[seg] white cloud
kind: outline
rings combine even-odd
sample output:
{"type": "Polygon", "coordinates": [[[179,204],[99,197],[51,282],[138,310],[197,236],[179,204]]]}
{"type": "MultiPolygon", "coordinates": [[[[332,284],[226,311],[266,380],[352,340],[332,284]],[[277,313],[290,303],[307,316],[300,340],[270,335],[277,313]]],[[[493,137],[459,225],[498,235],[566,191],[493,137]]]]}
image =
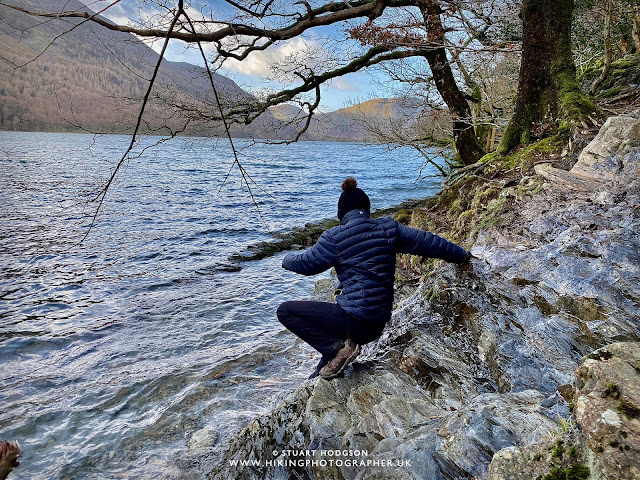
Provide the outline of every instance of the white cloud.
{"type": "MultiPolygon", "coordinates": [[[[152,26],[160,29],[167,28],[172,18],[172,12],[168,11],[161,12],[157,9],[149,8],[134,10],[125,8],[119,4],[116,4],[101,14],[118,25],[140,26],[140,22],[144,25],[152,26]]],[[[144,37],[136,35],[134,36],[145,43],[157,53],[161,52],[165,39],[163,38],[144,37]]],[[[188,5],[185,10],[190,19],[195,22],[211,21],[211,18],[207,17],[199,10],[188,5]]],[[[194,23],[199,33],[208,33],[223,27],[223,25],[212,23],[208,24],[198,23],[194,23]]],[[[114,0],[83,0],[84,3],[94,10],[100,10],[114,0]]],[[[172,40],[171,43],[174,53],[179,51],[182,47],[186,51],[187,45],[180,41],[172,40]],[[176,49],[176,44],[181,46],[176,49]]],[[[204,43],[203,48],[207,54],[211,54],[215,52],[215,46],[210,44],[204,43]]],[[[183,61],[180,54],[173,60],[183,61]]],[[[196,48],[194,43],[191,48],[196,48]]]]}
{"type": "Polygon", "coordinates": [[[332,80],[331,85],[334,88],[338,90],[347,91],[358,91],[357,87],[347,80],[341,77],[339,77],[332,80]]]}
{"type": "Polygon", "coordinates": [[[185,11],[190,19],[193,21],[204,21],[211,20],[211,18],[206,17],[201,10],[199,10],[191,6],[186,6],[185,11]]]}
{"type": "Polygon", "coordinates": [[[283,43],[270,47],[264,51],[253,51],[245,60],[241,61],[233,59],[229,59],[224,63],[225,68],[245,75],[266,77],[274,73],[273,67],[294,61],[298,64],[307,64],[312,68],[317,67],[322,64],[323,51],[317,42],[308,40],[298,37],[283,43]]]}

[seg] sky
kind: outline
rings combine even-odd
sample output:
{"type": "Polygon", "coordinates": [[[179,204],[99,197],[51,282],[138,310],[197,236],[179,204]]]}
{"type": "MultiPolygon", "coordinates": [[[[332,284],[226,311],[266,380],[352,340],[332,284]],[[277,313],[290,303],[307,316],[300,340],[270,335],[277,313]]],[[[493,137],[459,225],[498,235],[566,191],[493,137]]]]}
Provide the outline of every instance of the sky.
{"type": "MultiPolygon", "coordinates": [[[[336,27],[324,27],[303,37],[299,37],[273,46],[263,52],[253,52],[242,62],[229,62],[221,73],[230,78],[247,90],[254,92],[264,89],[282,86],[277,83],[265,83],[265,79],[271,72],[271,65],[306,48],[315,48],[322,49],[322,45],[330,38],[344,38],[344,33],[336,27]]],[[[375,82],[376,74],[367,72],[356,72],[334,79],[331,83],[322,87],[320,110],[326,112],[336,110],[364,100],[385,96],[379,89],[375,82]]],[[[139,12],[137,4],[149,3],[133,0],[122,0],[101,14],[117,24],[131,24],[138,19],[139,12]]],[[[175,40],[171,40],[165,57],[170,60],[204,65],[199,50],[186,48],[186,43],[175,40]]],[[[192,18],[203,18],[199,10],[203,7],[214,12],[214,19],[222,18],[231,11],[229,5],[220,0],[193,0],[188,12],[192,18]]],[[[101,10],[114,1],[112,0],[81,0],[95,11],[101,10]]],[[[148,45],[160,52],[163,42],[158,41],[148,45]]],[[[143,6],[142,15],[147,14],[143,6]]]]}

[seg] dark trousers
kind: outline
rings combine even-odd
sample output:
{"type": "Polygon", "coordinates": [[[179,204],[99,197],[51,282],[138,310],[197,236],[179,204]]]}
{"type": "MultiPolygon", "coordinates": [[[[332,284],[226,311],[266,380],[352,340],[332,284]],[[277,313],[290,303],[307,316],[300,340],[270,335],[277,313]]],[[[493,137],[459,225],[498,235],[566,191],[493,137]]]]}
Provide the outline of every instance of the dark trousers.
{"type": "Polygon", "coordinates": [[[340,348],[343,341],[348,338],[361,345],[371,342],[379,337],[384,327],[384,323],[361,320],[346,313],[336,304],[324,302],[308,301],[288,301],[281,304],[277,311],[278,320],[289,330],[322,354],[324,361],[331,360],[337,352],[336,347],[340,348]]]}

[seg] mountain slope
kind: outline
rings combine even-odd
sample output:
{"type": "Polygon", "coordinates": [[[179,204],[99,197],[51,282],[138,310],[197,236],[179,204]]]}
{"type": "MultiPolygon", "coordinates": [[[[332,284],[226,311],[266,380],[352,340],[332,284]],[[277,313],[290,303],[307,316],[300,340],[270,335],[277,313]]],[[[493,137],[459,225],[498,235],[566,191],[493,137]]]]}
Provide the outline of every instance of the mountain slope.
{"type": "Polygon", "coordinates": [[[418,98],[376,98],[345,108],[335,111],[334,113],[349,117],[373,117],[393,119],[401,119],[407,117],[415,117],[423,107],[423,105],[418,98]]]}

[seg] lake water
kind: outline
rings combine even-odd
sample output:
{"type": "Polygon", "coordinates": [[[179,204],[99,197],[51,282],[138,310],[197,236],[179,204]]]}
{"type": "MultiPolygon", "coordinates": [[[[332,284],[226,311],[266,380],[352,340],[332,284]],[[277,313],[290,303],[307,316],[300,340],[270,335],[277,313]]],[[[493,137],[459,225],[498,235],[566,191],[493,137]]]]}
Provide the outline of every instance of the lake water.
{"type": "MultiPolygon", "coordinates": [[[[234,158],[227,142],[179,138],[149,149],[127,163],[109,192],[89,238],[78,245],[95,210],[93,199],[126,147],[129,137],[0,132],[0,439],[19,440],[23,451],[22,465],[10,475],[13,479],[198,478],[214,465],[232,435],[258,415],[269,410],[306,378],[317,362],[316,355],[280,325],[274,313],[283,300],[310,298],[314,280],[280,269],[282,255],[242,264],[242,271],[230,272],[220,268],[230,256],[276,232],[335,215],[341,180],[353,174],[371,198],[373,208],[389,207],[411,198],[424,198],[438,191],[438,179],[416,180],[421,162],[410,150],[327,142],[302,142],[288,146],[253,145],[238,139],[243,167],[270,196],[254,188],[264,221],[260,218],[235,167],[222,185],[234,158]],[[207,428],[217,434],[207,454],[188,445],[192,434],[207,428]]],[[[158,139],[145,139],[142,147],[158,139]]]]}

